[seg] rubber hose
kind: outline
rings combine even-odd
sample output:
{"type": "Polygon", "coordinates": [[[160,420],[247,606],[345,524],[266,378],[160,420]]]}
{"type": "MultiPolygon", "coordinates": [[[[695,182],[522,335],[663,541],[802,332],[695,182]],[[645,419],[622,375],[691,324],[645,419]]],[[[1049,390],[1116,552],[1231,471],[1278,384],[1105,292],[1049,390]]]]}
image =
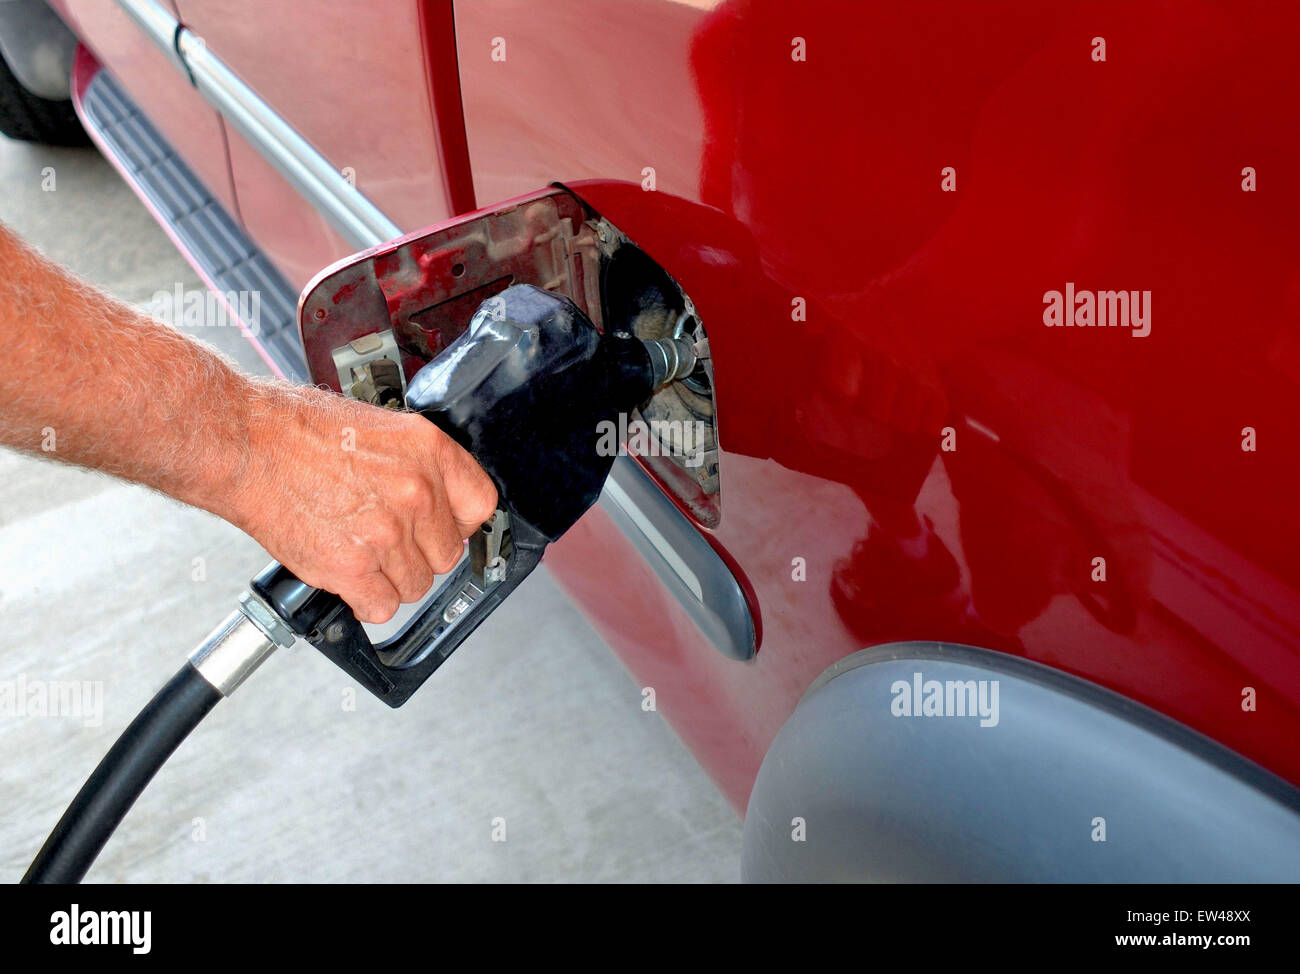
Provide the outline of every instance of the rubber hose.
{"type": "Polygon", "coordinates": [[[21,882],[25,884],[78,884],[140,794],[166,760],[223,696],[187,662],[127,727],[75,797],[34,860],[21,882]]]}

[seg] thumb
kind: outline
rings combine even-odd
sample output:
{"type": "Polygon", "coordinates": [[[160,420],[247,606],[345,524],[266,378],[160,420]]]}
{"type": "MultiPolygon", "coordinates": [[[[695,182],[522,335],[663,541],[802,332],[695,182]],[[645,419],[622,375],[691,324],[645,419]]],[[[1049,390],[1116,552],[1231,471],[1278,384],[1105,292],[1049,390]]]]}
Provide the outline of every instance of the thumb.
{"type": "Polygon", "coordinates": [[[492,480],[472,456],[451,438],[443,434],[439,460],[449,511],[462,537],[468,537],[493,515],[498,503],[498,492],[492,480]]]}

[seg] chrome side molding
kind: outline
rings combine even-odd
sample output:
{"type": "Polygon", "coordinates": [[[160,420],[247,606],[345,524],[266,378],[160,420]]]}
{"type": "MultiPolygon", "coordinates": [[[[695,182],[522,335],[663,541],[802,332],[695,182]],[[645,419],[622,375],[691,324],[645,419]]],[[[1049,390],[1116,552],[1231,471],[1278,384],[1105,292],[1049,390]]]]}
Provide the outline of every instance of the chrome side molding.
{"type": "Polygon", "coordinates": [[[602,506],[709,641],[726,656],[740,661],[754,657],[757,647],[757,633],[748,602],[735,575],[691,521],[680,511],[656,484],[629,456],[617,457],[600,498],[602,506]]]}
{"type": "Polygon", "coordinates": [[[209,49],[202,38],[180,24],[158,0],[117,0],[118,4],[190,80],[203,97],[250,142],[351,244],[361,250],[400,235],[402,230],[359,191],[345,177],[209,49]]]}

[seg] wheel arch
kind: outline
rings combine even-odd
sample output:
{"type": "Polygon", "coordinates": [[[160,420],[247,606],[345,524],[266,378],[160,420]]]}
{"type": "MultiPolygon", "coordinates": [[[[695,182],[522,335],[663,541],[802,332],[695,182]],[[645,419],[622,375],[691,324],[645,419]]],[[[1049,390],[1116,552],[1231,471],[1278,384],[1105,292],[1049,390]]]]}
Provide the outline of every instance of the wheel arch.
{"type": "Polygon", "coordinates": [[[742,874],[747,881],[944,881],[1221,882],[1294,881],[1300,874],[1300,790],[1235,753],[1157,712],[1080,678],[1017,657],[968,646],[908,641],[872,648],[838,661],[813,683],[768,750],[751,794],[744,827],[742,874]],[[902,715],[917,696],[918,675],[922,692],[932,680],[946,685],[976,682],[977,700],[996,701],[996,722],[981,716],[902,715]],[[989,691],[978,699],[981,680],[989,691]]]}

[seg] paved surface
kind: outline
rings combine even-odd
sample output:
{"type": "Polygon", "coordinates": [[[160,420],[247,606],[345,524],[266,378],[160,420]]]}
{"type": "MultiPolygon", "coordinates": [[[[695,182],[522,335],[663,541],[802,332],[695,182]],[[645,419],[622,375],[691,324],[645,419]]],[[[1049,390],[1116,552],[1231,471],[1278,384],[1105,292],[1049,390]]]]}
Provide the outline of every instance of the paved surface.
{"type": "MultiPolygon", "coordinates": [[[[641,711],[639,687],[542,570],[525,584],[402,710],[392,711],[365,695],[307,645],[277,655],[236,695],[219,706],[162,770],[86,878],[90,881],[730,881],[738,877],[740,823],[661,718],[641,711]],[[493,841],[493,819],[504,819],[505,841],[493,841]]],[[[267,560],[256,543],[215,517],[101,476],[0,450],[0,834],[0,881],[16,881],[71,797],[122,729],[204,635],[232,608],[246,578],[267,560]],[[87,681],[81,716],[39,716],[41,681],[87,681]],[[102,691],[102,720],[95,720],[96,694],[102,691]]],[[[200,286],[196,276],[109,165],[92,150],[38,149],[0,138],[0,219],[55,258],[125,300],[145,305],[156,290],[200,286]],[[55,192],[42,191],[42,169],[54,167],[55,192]]],[[[203,335],[252,371],[264,371],[261,360],[234,329],[208,328],[203,335]]]]}

